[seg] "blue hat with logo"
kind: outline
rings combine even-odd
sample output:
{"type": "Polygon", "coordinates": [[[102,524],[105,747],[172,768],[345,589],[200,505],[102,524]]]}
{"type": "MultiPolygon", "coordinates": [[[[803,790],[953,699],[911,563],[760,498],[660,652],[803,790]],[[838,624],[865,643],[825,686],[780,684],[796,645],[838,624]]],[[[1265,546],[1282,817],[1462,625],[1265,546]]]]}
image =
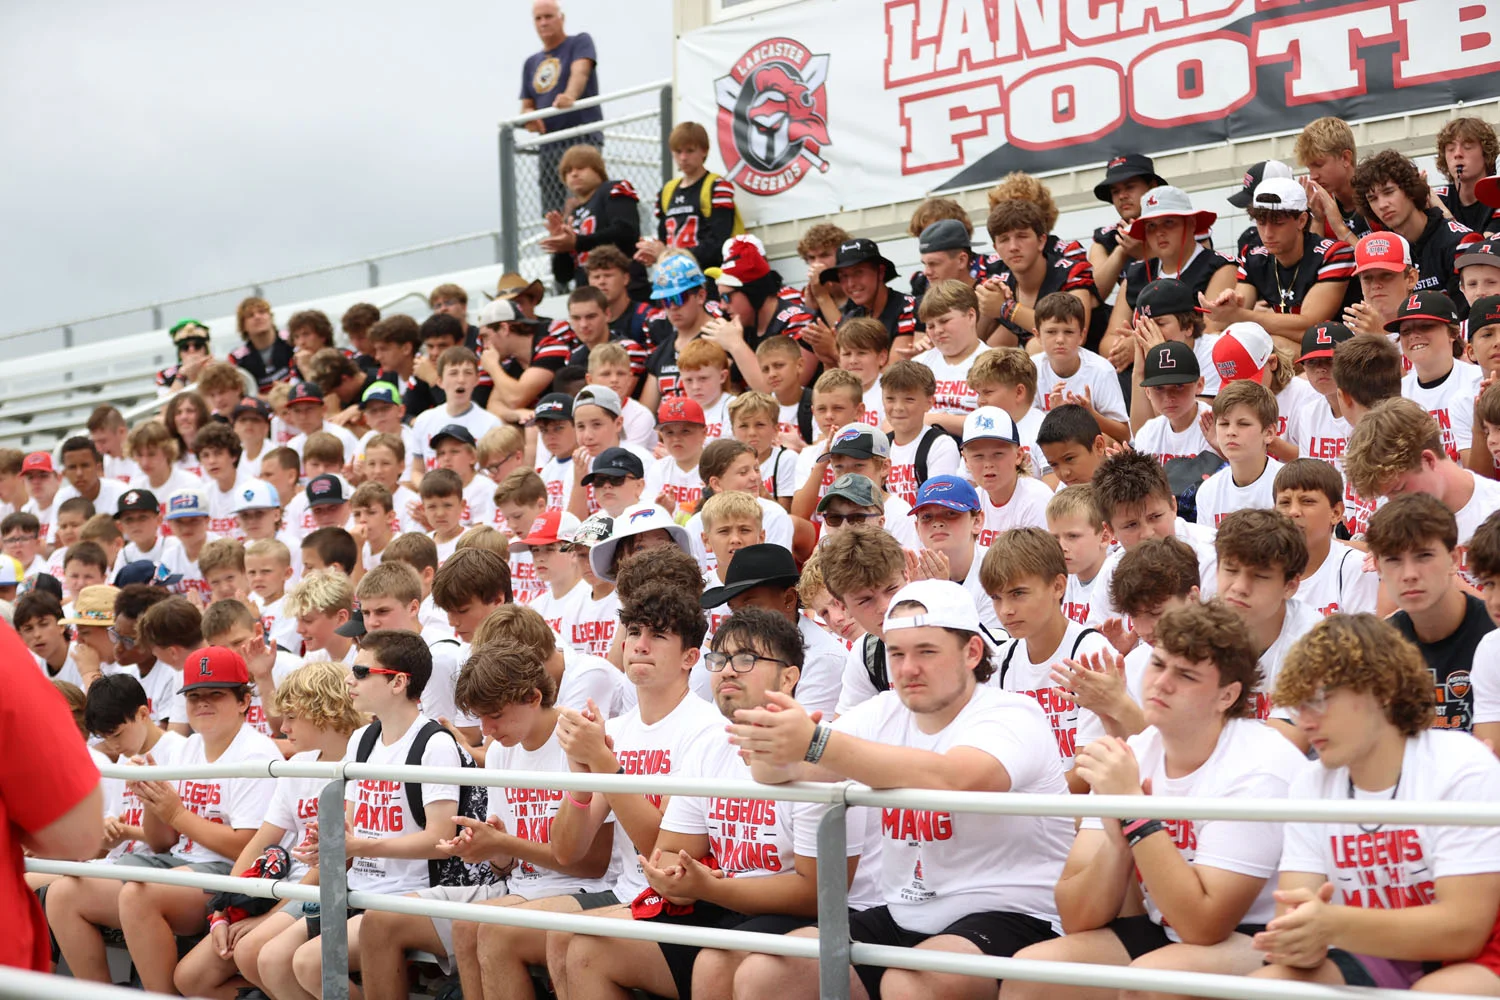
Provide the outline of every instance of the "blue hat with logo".
{"type": "Polygon", "coordinates": [[[942,475],[929,478],[918,490],[912,508],[912,513],[925,506],[940,506],[951,510],[963,512],[977,512],[982,508],[977,491],[972,484],[958,476],[952,475],[942,475]]]}
{"type": "Polygon", "coordinates": [[[665,299],[686,294],[691,291],[706,285],[706,277],[694,259],[683,254],[674,254],[665,257],[658,263],[651,293],[652,300],[665,299]]]}
{"type": "Polygon", "coordinates": [[[206,492],[198,489],[179,489],[168,496],[165,520],[171,521],[185,518],[210,517],[211,513],[206,492]]]}

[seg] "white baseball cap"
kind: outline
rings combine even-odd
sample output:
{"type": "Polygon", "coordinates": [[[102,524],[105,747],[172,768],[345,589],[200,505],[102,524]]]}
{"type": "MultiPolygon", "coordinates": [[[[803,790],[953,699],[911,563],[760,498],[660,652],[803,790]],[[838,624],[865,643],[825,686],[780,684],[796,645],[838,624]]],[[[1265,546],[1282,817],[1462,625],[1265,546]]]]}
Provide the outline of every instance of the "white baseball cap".
{"type": "Polygon", "coordinates": [[[479,313],[477,319],[478,325],[482,327],[495,326],[501,323],[518,321],[521,317],[513,302],[509,299],[497,298],[486,303],[479,313]]]}
{"type": "Polygon", "coordinates": [[[883,633],[888,634],[894,630],[925,627],[951,628],[984,636],[977,608],[971,596],[962,584],[946,580],[927,579],[906,584],[892,598],[883,625],[883,633]],[[914,614],[909,611],[895,611],[903,602],[915,602],[927,609],[925,613],[914,614]]]}
{"type": "Polygon", "coordinates": [[[206,491],[199,489],[179,489],[169,495],[165,520],[170,521],[186,518],[201,517],[207,518],[211,516],[210,506],[206,491]]]}
{"type": "Polygon", "coordinates": [[[1019,431],[1009,414],[996,406],[982,406],[968,414],[964,421],[962,439],[963,445],[978,440],[998,440],[1020,445],[1019,431]]]}
{"type": "Polygon", "coordinates": [[[1307,210],[1308,206],[1305,190],[1297,181],[1289,177],[1267,177],[1255,188],[1250,207],[1273,211],[1299,212],[1307,210]]]}
{"type": "Polygon", "coordinates": [[[278,509],[280,505],[278,492],[271,484],[259,479],[253,479],[245,483],[237,490],[234,511],[238,513],[251,510],[270,509],[278,509]]]}
{"type": "Polygon", "coordinates": [[[1223,383],[1244,379],[1259,381],[1274,352],[1274,345],[1271,337],[1261,324],[1251,321],[1243,321],[1229,325],[1213,346],[1212,354],[1214,365],[1223,383]]]}
{"type": "Polygon", "coordinates": [[[638,503],[625,508],[620,517],[614,519],[612,533],[610,537],[594,545],[590,552],[591,567],[596,575],[608,582],[614,582],[615,578],[612,565],[620,540],[626,537],[657,529],[665,530],[679,547],[690,552],[689,536],[685,528],[675,522],[665,509],[651,503],[638,503]]]}

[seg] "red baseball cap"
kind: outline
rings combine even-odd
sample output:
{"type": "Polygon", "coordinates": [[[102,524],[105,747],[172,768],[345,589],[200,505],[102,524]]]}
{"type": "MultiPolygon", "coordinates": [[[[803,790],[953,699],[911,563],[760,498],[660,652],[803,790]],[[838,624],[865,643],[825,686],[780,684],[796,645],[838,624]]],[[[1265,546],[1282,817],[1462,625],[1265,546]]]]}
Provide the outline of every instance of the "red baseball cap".
{"type": "Polygon", "coordinates": [[[1215,367],[1223,384],[1234,381],[1247,379],[1259,382],[1265,369],[1274,353],[1274,344],[1269,334],[1257,323],[1245,321],[1231,324],[1213,346],[1212,355],[1215,367]]]}
{"type": "Polygon", "coordinates": [[[766,276],[771,269],[760,240],[753,235],[745,234],[732,237],[725,242],[723,249],[723,263],[721,267],[708,269],[705,273],[716,281],[719,287],[724,289],[737,288],[766,276]]]}
{"type": "Polygon", "coordinates": [[[679,396],[665,398],[660,404],[657,413],[658,425],[679,422],[706,426],[706,419],[700,404],[690,398],[679,396]]]}
{"type": "Polygon", "coordinates": [[[561,541],[570,543],[579,526],[579,522],[576,516],[558,509],[553,509],[545,512],[533,521],[526,536],[518,541],[527,547],[548,545],[561,541]]]}
{"type": "Polygon", "coordinates": [[[1403,236],[1394,232],[1383,231],[1367,234],[1358,241],[1355,248],[1356,264],[1355,275],[1371,270],[1402,271],[1411,266],[1412,262],[1409,244],[1403,236]]]}
{"type": "Polygon", "coordinates": [[[189,655],[183,669],[184,686],[177,693],[183,693],[194,690],[225,689],[249,685],[251,681],[246,662],[238,653],[228,648],[214,646],[201,649],[189,655]]]}
{"type": "Polygon", "coordinates": [[[50,453],[40,451],[31,453],[25,456],[21,470],[22,474],[33,472],[43,472],[56,474],[50,453]]]}

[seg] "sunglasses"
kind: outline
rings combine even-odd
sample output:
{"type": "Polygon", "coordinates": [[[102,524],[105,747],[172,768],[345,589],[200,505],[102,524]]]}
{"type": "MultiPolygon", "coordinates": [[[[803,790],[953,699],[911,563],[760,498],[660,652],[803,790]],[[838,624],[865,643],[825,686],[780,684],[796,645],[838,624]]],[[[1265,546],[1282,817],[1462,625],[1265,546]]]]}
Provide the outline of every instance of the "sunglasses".
{"type": "Polygon", "coordinates": [[[180,352],[191,351],[206,351],[208,348],[208,341],[200,338],[190,338],[180,341],[177,346],[180,352]]]}
{"type": "Polygon", "coordinates": [[[654,301],[659,302],[663,308],[677,308],[683,306],[690,296],[686,294],[676,294],[667,296],[655,297],[654,301]]]}
{"type": "Polygon", "coordinates": [[[404,671],[355,664],[350,667],[351,672],[356,680],[364,680],[372,674],[395,676],[408,673],[404,671]]]}
{"type": "Polygon", "coordinates": [[[825,524],[836,529],[847,523],[854,525],[860,525],[872,519],[882,517],[882,513],[868,513],[848,514],[826,513],[823,515],[825,524]]]}

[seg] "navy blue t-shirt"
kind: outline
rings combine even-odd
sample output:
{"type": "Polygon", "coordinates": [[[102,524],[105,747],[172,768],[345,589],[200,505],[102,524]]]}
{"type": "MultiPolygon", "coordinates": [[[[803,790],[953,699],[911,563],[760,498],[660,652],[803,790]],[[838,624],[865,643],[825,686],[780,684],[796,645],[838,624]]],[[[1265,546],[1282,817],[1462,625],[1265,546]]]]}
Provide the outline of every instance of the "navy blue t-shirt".
{"type": "MultiPolygon", "coordinates": [[[[593,41],[588,32],[567,36],[557,48],[533,54],[526,59],[522,72],[521,99],[531,99],[538,110],[552,107],[556,97],[566,92],[573,62],[579,59],[592,60],[594,65],[580,100],[597,96],[599,92],[597,58],[593,41]]],[[[556,132],[579,125],[603,120],[602,108],[597,106],[579,111],[571,111],[546,120],[546,132],[556,132]]]]}

